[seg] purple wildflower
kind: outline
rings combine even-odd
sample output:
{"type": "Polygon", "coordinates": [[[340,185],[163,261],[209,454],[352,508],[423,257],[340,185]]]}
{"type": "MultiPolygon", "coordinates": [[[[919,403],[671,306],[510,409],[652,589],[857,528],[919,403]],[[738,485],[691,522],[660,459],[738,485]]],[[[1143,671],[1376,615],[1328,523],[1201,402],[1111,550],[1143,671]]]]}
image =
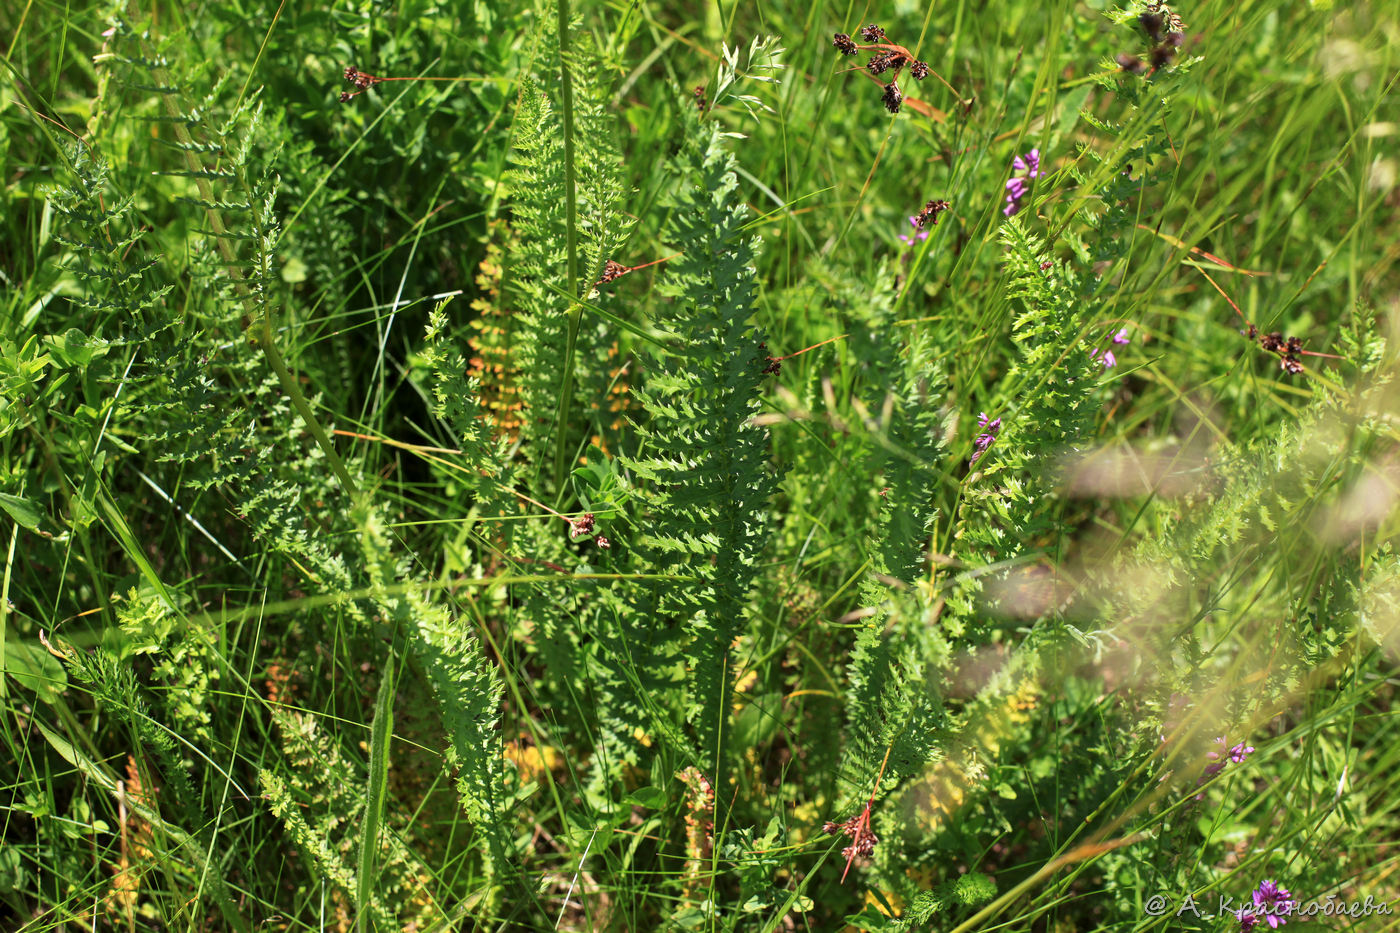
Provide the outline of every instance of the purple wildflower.
{"type": "Polygon", "coordinates": [[[1090,360],[1100,362],[1105,370],[1116,366],[1116,357],[1112,350],[1100,351],[1096,348],[1091,351],[1090,360]]]}
{"type": "Polygon", "coordinates": [[[1113,343],[1121,345],[1126,345],[1131,341],[1126,328],[1123,328],[1112,337],[1113,343]]]}
{"type": "MultiPolygon", "coordinates": [[[[1219,751],[1213,750],[1206,753],[1206,757],[1212,761],[1206,766],[1202,774],[1198,779],[1197,786],[1201,785],[1224,769],[1227,762],[1226,758],[1227,740],[1225,736],[1220,736],[1214,740],[1214,744],[1219,747],[1219,751]]],[[[1195,800],[1201,800],[1205,796],[1203,792],[1196,795],[1195,800]]]]}
{"type": "MultiPolygon", "coordinates": [[[[1219,773],[1229,764],[1240,764],[1255,751],[1254,747],[1241,742],[1231,746],[1225,736],[1219,736],[1213,742],[1215,748],[1205,754],[1209,761],[1197,782],[1197,787],[1219,773]]],[[[1203,799],[1204,794],[1196,794],[1196,800],[1203,799]]]]}
{"type": "Polygon", "coordinates": [[[1018,156],[1013,159],[1013,167],[1029,179],[1034,179],[1040,176],[1040,155],[1038,149],[1033,149],[1023,158],[1018,156]]]}
{"type": "Polygon", "coordinates": [[[1038,149],[1033,149],[1024,156],[1016,156],[1013,161],[1013,167],[1018,174],[1011,177],[1006,183],[1006,205],[1002,211],[1008,218],[1019,212],[1022,206],[1021,202],[1029,190],[1028,182],[1040,176],[1040,154],[1038,149]]]}
{"type": "Polygon", "coordinates": [[[911,244],[917,241],[922,241],[927,239],[929,235],[929,231],[920,228],[917,215],[912,215],[908,218],[911,225],[915,227],[918,232],[912,236],[901,234],[897,238],[907,244],[911,244]]]}
{"type": "Polygon", "coordinates": [[[1253,893],[1254,911],[1262,915],[1272,930],[1285,924],[1295,905],[1288,890],[1278,885],[1272,880],[1264,880],[1253,893]]]}
{"type": "Polygon", "coordinates": [[[1235,916],[1240,925],[1239,928],[1240,933],[1251,933],[1259,921],[1259,917],[1251,907],[1235,911],[1235,916]]]}
{"type": "Polygon", "coordinates": [[[974,441],[975,451],[969,462],[970,466],[975,463],[991,445],[999,433],[1002,423],[1001,417],[990,421],[986,413],[982,412],[979,416],[978,426],[983,432],[976,437],[974,441]]]}

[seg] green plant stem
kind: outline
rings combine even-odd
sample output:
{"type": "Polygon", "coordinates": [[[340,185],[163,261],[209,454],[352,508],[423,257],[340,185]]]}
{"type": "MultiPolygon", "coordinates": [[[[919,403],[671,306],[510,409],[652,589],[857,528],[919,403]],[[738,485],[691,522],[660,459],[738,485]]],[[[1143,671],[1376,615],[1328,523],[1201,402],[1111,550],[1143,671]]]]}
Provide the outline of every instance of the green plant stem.
{"type": "Polygon", "coordinates": [[[568,61],[570,14],[569,0],[558,0],[558,39],[560,58],[562,115],[564,148],[567,279],[570,298],[569,317],[565,356],[555,424],[557,434],[555,460],[555,494],[562,500],[568,455],[568,436],[567,427],[572,398],[575,349],[582,315],[577,277],[576,180],[572,87],[568,61]]]}

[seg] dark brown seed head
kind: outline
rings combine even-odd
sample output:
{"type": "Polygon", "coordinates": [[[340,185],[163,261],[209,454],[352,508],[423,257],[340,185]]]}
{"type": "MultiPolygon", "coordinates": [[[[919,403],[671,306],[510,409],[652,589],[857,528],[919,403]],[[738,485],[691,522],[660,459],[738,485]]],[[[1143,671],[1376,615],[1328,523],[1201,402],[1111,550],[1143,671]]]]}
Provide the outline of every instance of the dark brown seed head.
{"type": "Polygon", "coordinates": [[[1147,63],[1137,56],[1126,53],[1122,53],[1117,56],[1117,62],[1123,71],[1131,74],[1138,75],[1144,74],[1148,69],[1147,63]]]}
{"type": "Polygon", "coordinates": [[[887,85],[882,96],[882,101],[887,110],[893,114],[897,114],[900,110],[903,99],[903,95],[894,81],[887,85]]]}
{"type": "Polygon", "coordinates": [[[885,31],[879,26],[875,24],[870,24],[860,29],[860,36],[868,43],[884,42],[887,38],[885,31]]]}
{"type": "Polygon", "coordinates": [[[849,35],[841,33],[836,33],[833,38],[833,46],[844,55],[854,55],[858,50],[856,44],[849,35]]]}
{"type": "Polygon", "coordinates": [[[915,218],[916,224],[921,228],[937,224],[940,214],[950,207],[948,200],[928,200],[923,208],[915,218]]]}
{"type": "Polygon", "coordinates": [[[1144,12],[1138,18],[1139,23],[1152,41],[1161,42],[1166,20],[1159,12],[1144,12]]]}
{"type": "Polygon", "coordinates": [[[917,80],[922,80],[927,77],[930,72],[930,69],[926,62],[916,60],[910,64],[910,74],[917,80]]]}

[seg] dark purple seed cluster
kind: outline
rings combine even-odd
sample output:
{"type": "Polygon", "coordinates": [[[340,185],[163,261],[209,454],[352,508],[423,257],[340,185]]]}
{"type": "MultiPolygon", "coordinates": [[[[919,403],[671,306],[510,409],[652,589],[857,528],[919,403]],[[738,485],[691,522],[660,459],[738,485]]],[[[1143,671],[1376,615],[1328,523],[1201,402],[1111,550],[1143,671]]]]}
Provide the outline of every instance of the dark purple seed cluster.
{"type": "Polygon", "coordinates": [[[764,360],[765,364],[761,372],[764,375],[775,375],[780,373],[782,358],[776,358],[768,354],[766,342],[761,341],[758,345],[759,352],[764,355],[764,360]]]}
{"type": "Polygon", "coordinates": [[[352,92],[344,91],[339,94],[339,101],[343,103],[362,93],[371,87],[388,79],[362,72],[351,66],[347,66],[343,73],[344,80],[353,84],[356,90],[352,92]]]}
{"type": "Polygon", "coordinates": [[[591,535],[594,531],[595,527],[595,516],[591,513],[587,513],[580,518],[570,521],[570,538],[572,539],[587,535],[591,535]]]}
{"type": "Polygon", "coordinates": [[[842,855],[846,857],[848,862],[857,858],[866,859],[871,857],[879,841],[878,836],[869,828],[869,808],[860,814],[840,823],[828,821],[823,824],[823,831],[832,835],[845,835],[851,839],[851,843],[842,850],[842,855]]]}
{"type": "Polygon", "coordinates": [[[940,214],[949,209],[950,205],[947,200],[928,200],[923,208],[914,218],[914,222],[918,227],[923,228],[937,224],[940,214]]]}
{"type": "Polygon", "coordinates": [[[888,111],[893,114],[897,114],[900,111],[903,100],[903,95],[896,83],[892,80],[885,88],[882,97],[882,102],[888,111]]]}
{"type": "Polygon", "coordinates": [[[1261,348],[1279,356],[1281,369],[1291,375],[1301,374],[1305,369],[1299,358],[1302,353],[1302,340],[1295,336],[1286,336],[1277,331],[1263,334],[1251,323],[1247,326],[1246,335],[1249,339],[1257,342],[1261,348]]]}
{"type": "Polygon", "coordinates": [[[1173,62],[1184,41],[1186,25],[1181,17],[1160,0],[1150,0],[1138,18],[1139,24],[1151,44],[1145,56],[1128,53],[1119,54],[1116,59],[1122,71],[1137,75],[1147,74],[1167,67],[1173,62]]]}
{"type": "Polygon", "coordinates": [[[857,44],[848,34],[836,33],[833,37],[833,46],[843,55],[853,55],[862,50],[873,53],[863,69],[873,77],[889,73],[888,83],[882,82],[882,104],[892,113],[899,113],[905,97],[897,83],[900,71],[907,67],[915,80],[921,81],[932,72],[927,63],[916,59],[913,53],[906,47],[890,42],[883,28],[875,24],[868,24],[857,31],[866,44],[857,44]]]}
{"type": "Polygon", "coordinates": [[[610,283],[629,271],[624,265],[612,259],[606,261],[599,282],[602,283],[610,283]]]}
{"type": "Polygon", "coordinates": [[[890,51],[878,53],[871,58],[867,65],[867,69],[871,75],[878,75],[890,70],[902,67],[908,61],[903,55],[897,52],[890,51]]]}

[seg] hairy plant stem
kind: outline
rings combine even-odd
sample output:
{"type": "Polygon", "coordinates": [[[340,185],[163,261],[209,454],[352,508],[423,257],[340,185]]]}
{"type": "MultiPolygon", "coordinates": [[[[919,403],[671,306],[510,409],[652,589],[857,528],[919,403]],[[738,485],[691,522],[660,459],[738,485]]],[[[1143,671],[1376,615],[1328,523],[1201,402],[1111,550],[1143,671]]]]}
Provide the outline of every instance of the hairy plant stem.
{"type": "Polygon", "coordinates": [[[567,427],[572,398],[575,349],[583,309],[580,299],[577,275],[576,183],[572,85],[568,60],[570,12],[569,0],[558,0],[558,40],[560,56],[562,117],[564,140],[567,277],[570,300],[567,338],[555,425],[557,435],[555,458],[555,495],[562,502],[568,455],[568,436],[567,427]]]}

